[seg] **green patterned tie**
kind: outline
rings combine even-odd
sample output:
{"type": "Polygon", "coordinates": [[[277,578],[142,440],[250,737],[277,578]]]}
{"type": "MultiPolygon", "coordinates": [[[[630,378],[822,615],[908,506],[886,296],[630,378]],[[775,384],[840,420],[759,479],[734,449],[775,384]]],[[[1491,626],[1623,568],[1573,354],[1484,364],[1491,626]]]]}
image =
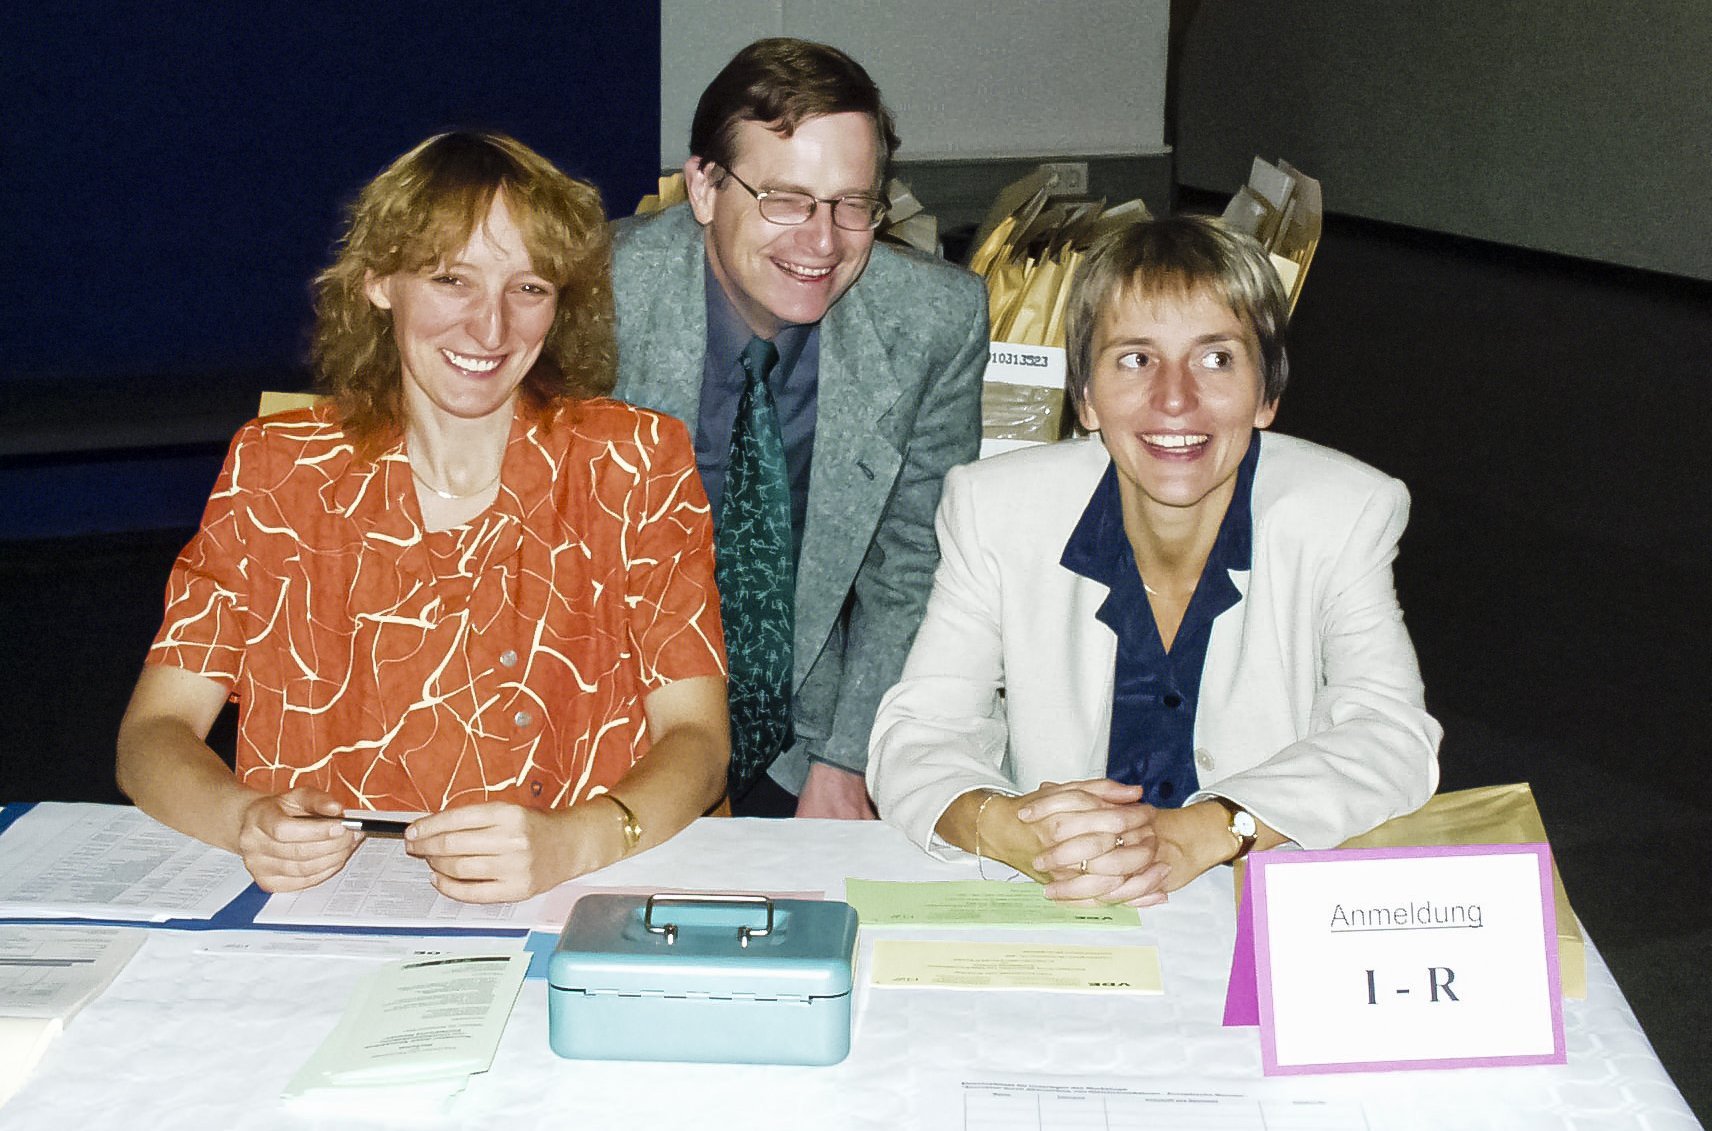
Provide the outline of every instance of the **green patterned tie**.
{"type": "Polygon", "coordinates": [[[741,355],[746,381],[734,427],[716,539],[716,580],[720,594],[729,672],[729,698],[732,751],[728,780],[729,796],[740,798],[791,741],[790,692],[793,673],[794,573],[791,501],[784,445],[768,379],[779,355],[772,342],[754,337],[741,355]]]}

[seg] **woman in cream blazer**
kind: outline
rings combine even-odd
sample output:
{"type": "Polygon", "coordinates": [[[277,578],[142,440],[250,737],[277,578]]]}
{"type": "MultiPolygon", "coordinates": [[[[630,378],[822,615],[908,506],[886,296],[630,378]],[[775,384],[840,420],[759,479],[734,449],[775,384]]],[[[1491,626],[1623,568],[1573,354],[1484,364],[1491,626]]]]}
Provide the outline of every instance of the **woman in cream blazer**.
{"type": "Polygon", "coordinates": [[[1403,484],[1345,455],[1295,438],[1265,433],[1283,385],[1282,296],[1259,248],[1208,220],[1155,221],[1094,249],[1070,300],[1071,389],[1083,422],[1101,437],[1038,447],[952,470],[936,517],[941,559],[927,611],[900,682],[882,699],[871,741],[868,783],[881,815],[935,854],[953,846],[1002,860],[1045,881],[1053,898],[1151,904],[1214,864],[1287,840],[1322,849],[1421,805],[1435,789],[1440,726],[1425,712],[1420,674],[1393,588],[1391,565],[1408,513],[1403,484]],[[1199,788],[1169,809],[1107,778],[1118,635],[1095,615],[1112,590],[1060,562],[1101,481],[1114,466],[1125,532],[1166,649],[1196,588],[1251,443],[1251,569],[1229,572],[1239,598],[1210,623],[1194,721],[1192,757],[1199,788]]]}

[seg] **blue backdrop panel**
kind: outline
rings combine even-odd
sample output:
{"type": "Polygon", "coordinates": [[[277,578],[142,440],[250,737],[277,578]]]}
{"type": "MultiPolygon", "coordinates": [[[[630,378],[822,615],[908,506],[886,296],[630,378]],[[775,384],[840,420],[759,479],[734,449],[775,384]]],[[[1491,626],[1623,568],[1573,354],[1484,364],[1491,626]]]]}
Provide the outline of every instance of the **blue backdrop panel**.
{"type": "Polygon", "coordinates": [[[308,279],[327,261],[344,205],[389,160],[432,132],[458,126],[503,129],[600,186],[612,211],[626,214],[652,185],[658,162],[659,4],[569,0],[523,5],[431,1],[392,4],[51,1],[8,5],[0,18],[0,60],[7,78],[0,128],[0,200],[15,261],[0,295],[0,379],[107,380],[145,374],[184,375],[293,368],[304,361],[309,321],[308,279]]]}

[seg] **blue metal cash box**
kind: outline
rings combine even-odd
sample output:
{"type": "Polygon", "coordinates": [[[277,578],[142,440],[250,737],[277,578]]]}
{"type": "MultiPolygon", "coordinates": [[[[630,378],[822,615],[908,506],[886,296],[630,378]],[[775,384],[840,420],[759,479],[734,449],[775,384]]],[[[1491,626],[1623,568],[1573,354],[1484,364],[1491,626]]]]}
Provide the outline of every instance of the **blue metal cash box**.
{"type": "Polygon", "coordinates": [[[837,1063],[847,1056],[851,1035],[852,966],[858,922],[854,909],[842,902],[727,895],[659,893],[649,897],[596,893],[576,902],[549,963],[549,1041],[557,1055],[573,1058],[821,1065],[837,1063]]]}

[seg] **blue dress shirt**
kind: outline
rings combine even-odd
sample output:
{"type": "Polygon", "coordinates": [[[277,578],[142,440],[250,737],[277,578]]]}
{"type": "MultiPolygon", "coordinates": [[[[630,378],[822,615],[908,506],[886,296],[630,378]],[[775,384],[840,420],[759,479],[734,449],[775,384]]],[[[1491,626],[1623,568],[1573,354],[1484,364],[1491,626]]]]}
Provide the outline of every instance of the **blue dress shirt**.
{"type": "Polygon", "coordinates": [[[1144,801],[1159,807],[1177,807],[1200,786],[1192,748],[1200,686],[1213,620],[1242,600],[1229,571],[1252,569],[1252,485],[1260,448],[1257,437],[1252,437],[1236,476],[1234,493],[1170,651],[1165,649],[1124,527],[1115,465],[1108,467],[1064,549],[1061,565],[1110,589],[1109,595],[1095,615],[1117,635],[1113,705],[1107,773],[1112,780],[1144,787],[1144,801]]]}
{"type": "MultiPolygon", "coordinates": [[[[717,524],[730,453],[731,438],[745,383],[741,354],[754,335],[728,299],[709,266],[706,271],[707,346],[695,434],[695,458],[717,524]]],[[[773,340],[780,355],[768,382],[774,396],[784,445],[790,487],[794,554],[799,558],[805,525],[818,399],[819,325],[787,325],[773,340]]]]}

